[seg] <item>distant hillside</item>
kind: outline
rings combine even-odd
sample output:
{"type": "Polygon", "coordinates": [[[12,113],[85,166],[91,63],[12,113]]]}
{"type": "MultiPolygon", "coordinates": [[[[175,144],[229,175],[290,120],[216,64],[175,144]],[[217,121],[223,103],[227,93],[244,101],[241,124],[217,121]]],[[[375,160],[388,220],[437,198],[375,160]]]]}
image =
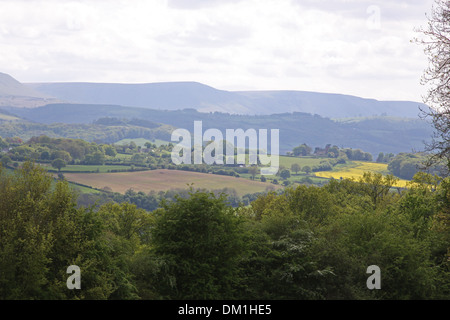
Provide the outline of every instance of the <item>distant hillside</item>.
{"type": "MultiPolygon", "coordinates": [[[[62,123],[73,124],[80,123],[87,124],[95,122],[100,123],[108,123],[107,120],[96,121],[102,118],[109,117],[121,119],[138,119],[142,122],[132,122],[133,125],[151,125],[151,123],[162,123],[175,127],[193,130],[193,124],[195,120],[203,120],[203,130],[210,128],[217,128],[223,132],[227,129],[280,129],[280,150],[282,154],[303,143],[313,146],[324,146],[329,143],[340,147],[359,148],[376,156],[380,152],[409,152],[413,150],[422,150],[424,146],[423,142],[432,136],[432,126],[423,120],[388,117],[373,117],[354,119],[350,121],[336,121],[316,115],[298,112],[267,115],[233,115],[222,113],[201,113],[191,109],[171,111],[109,105],[59,104],[53,104],[33,109],[7,108],[10,113],[29,120],[47,124],[62,123]]],[[[114,124],[115,120],[109,123],[114,124]]]]}
{"type": "Polygon", "coordinates": [[[38,91],[33,89],[28,86],[24,85],[9,75],[4,73],[0,73],[0,106],[23,107],[32,107],[41,106],[50,103],[60,101],[53,98],[49,95],[38,91]]]}
{"type": "Polygon", "coordinates": [[[22,84],[8,75],[0,73],[0,107],[9,112],[2,115],[3,134],[26,136],[49,132],[53,136],[59,134],[66,137],[84,137],[88,140],[97,138],[111,143],[119,138],[143,138],[139,133],[158,138],[162,135],[166,141],[170,133],[168,128],[177,127],[192,130],[194,120],[203,120],[204,128],[233,129],[264,129],[280,129],[280,151],[283,153],[302,143],[306,143],[312,146],[323,146],[329,143],[340,147],[359,148],[375,155],[380,152],[406,152],[423,149],[423,142],[432,136],[432,127],[426,122],[418,118],[422,104],[408,101],[380,101],[347,95],[298,91],[224,91],[196,82],[178,82],[135,84],[101,83],[40,83],[22,84]],[[167,125],[155,133],[154,123],[167,125]],[[15,116],[35,123],[19,121],[15,116]],[[124,124],[121,119],[134,120],[124,124]],[[343,121],[347,118],[357,118],[350,121],[343,121]],[[119,120],[106,119],[98,120],[107,117],[119,120]],[[73,124],[66,127],[62,124],[73,124]],[[80,125],[90,125],[84,128],[80,125]]]}
{"type": "Polygon", "coordinates": [[[407,101],[379,101],[371,99],[365,99],[348,95],[298,91],[229,91],[219,90],[197,82],[169,82],[165,83],[129,84],[105,83],[37,83],[27,84],[28,87],[57,98],[64,101],[83,104],[109,104],[165,110],[175,110],[191,108],[201,112],[219,112],[235,114],[262,115],[290,112],[305,112],[331,118],[364,117],[378,115],[417,118],[419,113],[419,105],[423,107],[422,103],[407,101]]]}
{"type": "Polygon", "coordinates": [[[223,112],[232,112],[241,108],[244,113],[250,113],[251,109],[245,109],[246,99],[235,93],[215,89],[206,85],[194,82],[170,82],[166,83],[132,84],[100,83],[53,83],[27,84],[29,87],[59,98],[65,101],[83,104],[107,104],[137,107],[144,107],[153,109],[174,110],[189,108],[193,108],[200,111],[208,111],[212,108],[216,108],[223,112]]]}
{"type": "Polygon", "coordinates": [[[150,140],[157,139],[166,140],[170,140],[171,133],[175,128],[168,125],[161,125],[151,128],[126,123],[119,125],[87,124],[68,124],[60,123],[46,124],[23,121],[3,121],[0,117],[0,137],[19,137],[26,141],[34,136],[39,136],[44,135],[55,138],[61,137],[65,138],[80,139],[91,142],[113,143],[125,139],[144,138],[150,140]]]}
{"type": "Polygon", "coordinates": [[[335,118],[363,117],[378,116],[391,116],[398,117],[417,118],[420,112],[419,106],[425,108],[425,104],[408,101],[380,101],[372,99],[366,99],[348,95],[300,91],[250,91],[246,92],[238,92],[241,96],[250,100],[254,114],[265,114],[291,112],[303,112],[320,115],[324,117],[335,118]]]}
{"type": "Polygon", "coordinates": [[[9,75],[4,73],[0,73],[0,96],[22,96],[39,97],[43,98],[47,97],[47,96],[21,83],[9,75]]]}

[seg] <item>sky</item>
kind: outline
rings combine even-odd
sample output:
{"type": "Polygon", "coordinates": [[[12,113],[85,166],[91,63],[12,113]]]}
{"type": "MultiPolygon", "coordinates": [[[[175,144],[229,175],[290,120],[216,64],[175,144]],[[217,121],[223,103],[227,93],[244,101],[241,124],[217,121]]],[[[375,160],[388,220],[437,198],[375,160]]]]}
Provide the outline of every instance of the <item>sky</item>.
{"type": "Polygon", "coordinates": [[[428,64],[428,59],[421,46],[410,40],[421,35],[414,30],[427,24],[426,14],[431,12],[433,0],[380,0],[376,1],[354,0],[129,0],[0,0],[0,72],[9,74],[21,82],[83,82],[142,83],[180,81],[195,81],[223,90],[297,90],[347,94],[380,100],[400,100],[421,101],[426,88],[420,84],[420,78],[428,64]]]}

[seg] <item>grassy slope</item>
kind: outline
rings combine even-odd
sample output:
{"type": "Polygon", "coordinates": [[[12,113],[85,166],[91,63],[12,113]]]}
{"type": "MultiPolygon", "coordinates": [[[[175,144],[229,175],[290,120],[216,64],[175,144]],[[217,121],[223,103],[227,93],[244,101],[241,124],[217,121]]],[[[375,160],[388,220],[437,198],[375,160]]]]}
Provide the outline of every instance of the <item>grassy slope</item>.
{"type": "Polygon", "coordinates": [[[166,145],[170,143],[169,141],[165,141],[160,139],[153,139],[151,140],[143,138],[138,138],[134,139],[123,139],[114,143],[117,145],[129,144],[129,143],[133,141],[137,146],[145,147],[144,146],[147,141],[158,146],[162,145],[166,145]]]}
{"type": "Polygon", "coordinates": [[[280,166],[283,166],[290,170],[292,164],[297,163],[302,168],[305,166],[310,166],[311,168],[316,165],[319,165],[321,161],[328,160],[330,159],[319,158],[307,157],[296,157],[280,156],[280,166]]]}
{"type": "Polygon", "coordinates": [[[70,187],[77,192],[81,194],[88,194],[92,193],[94,194],[101,193],[101,191],[95,189],[82,186],[69,182],[70,187]]]}

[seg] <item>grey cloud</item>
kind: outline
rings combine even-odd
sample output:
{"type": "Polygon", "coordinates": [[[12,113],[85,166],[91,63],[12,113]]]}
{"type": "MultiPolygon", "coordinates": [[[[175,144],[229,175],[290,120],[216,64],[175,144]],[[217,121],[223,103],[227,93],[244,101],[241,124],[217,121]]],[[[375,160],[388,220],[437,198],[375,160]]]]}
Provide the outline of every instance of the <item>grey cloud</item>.
{"type": "Polygon", "coordinates": [[[251,30],[243,26],[240,26],[228,24],[222,24],[202,23],[197,26],[195,30],[183,33],[178,32],[174,32],[170,34],[161,36],[159,40],[172,43],[179,46],[200,47],[221,47],[238,44],[251,36],[251,30]]]}
{"type": "Polygon", "coordinates": [[[354,1],[342,0],[291,0],[291,3],[305,9],[313,9],[340,14],[348,17],[366,19],[371,13],[367,11],[371,7],[378,7],[380,10],[381,18],[387,20],[410,19],[421,19],[425,17],[424,7],[429,7],[430,11],[434,0],[417,0],[403,1],[381,0],[352,0],[354,1]]]}
{"type": "Polygon", "coordinates": [[[168,5],[173,8],[180,9],[185,9],[192,10],[211,7],[214,7],[222,5],[231,3],[235,3],[243,1],[244,0],[169,0],[168,5]]]}

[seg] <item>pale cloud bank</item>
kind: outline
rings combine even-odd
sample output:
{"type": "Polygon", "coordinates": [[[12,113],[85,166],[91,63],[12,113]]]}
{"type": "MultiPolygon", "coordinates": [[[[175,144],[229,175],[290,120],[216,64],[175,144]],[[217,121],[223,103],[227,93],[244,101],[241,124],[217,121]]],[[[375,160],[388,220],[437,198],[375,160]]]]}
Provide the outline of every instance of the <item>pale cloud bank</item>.
{"type": "Polygon", "coordinates": [[[431,10],[432,0],[391,1],[321,0],[298,1],[294,0],[212,0],[144,0],[122,1],[118,0],[72,1],[50,0],[0,0],[0,72],[8,73],[22,82],[51,82],[74,81],[134,83],[172,81],[198,81],[224,90],[255,90],[282,89],[342,93],[383,100],[409,100],[420,101],[424,90],[418,82],[428,62],[422,48],[410,41],[416,34],[413,29],[426,24],[425,13],[431,10]]]}

